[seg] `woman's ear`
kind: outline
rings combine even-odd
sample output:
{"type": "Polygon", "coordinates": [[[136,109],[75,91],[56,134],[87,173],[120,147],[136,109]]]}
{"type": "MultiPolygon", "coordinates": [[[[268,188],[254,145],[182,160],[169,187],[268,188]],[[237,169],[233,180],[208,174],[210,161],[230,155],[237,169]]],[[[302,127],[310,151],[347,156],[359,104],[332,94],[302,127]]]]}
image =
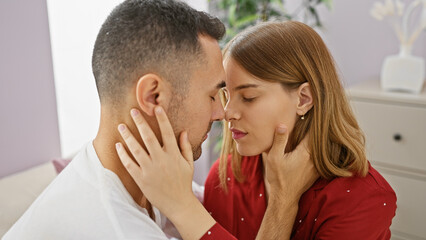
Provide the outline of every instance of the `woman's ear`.
{"type": "Polygon", "coordinates": [[[163,98],[166,94],[165,82],[158,75],[150,73],[142,76],[138,81],[136,87],[136,98],[140,109],[144,112],[149,116],[154,116],[154,108],[162,102],[163,98]]]}
{"type": "Polygon", "coordinates": [[[297,108],[297,114],[301,116],[305,115],[313,106],[313,97],[309,83],[305,82],[306,83],[301,84],[297,90],[298,98],[299,100],[297,108]]]}

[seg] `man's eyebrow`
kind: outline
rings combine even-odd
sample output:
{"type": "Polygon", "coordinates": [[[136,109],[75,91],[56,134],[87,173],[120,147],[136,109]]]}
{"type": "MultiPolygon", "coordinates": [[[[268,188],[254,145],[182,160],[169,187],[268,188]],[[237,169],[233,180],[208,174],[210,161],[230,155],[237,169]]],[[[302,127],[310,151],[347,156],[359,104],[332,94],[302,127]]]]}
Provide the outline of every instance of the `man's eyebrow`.
{"type": "Polygon", "coordinates": [[[226,87],[226,85],[225,81],[224,81],[220,82],[220,83],[216,85],[216,89],[220,89],[226,87]]]}
{"type": "Polygon", "coordinates": [[[255,84],[244,84],[239,86],[238,86],[234,88],[234,91],[236,91],[247,88],[256,88],[259,86],[255,84]]]}

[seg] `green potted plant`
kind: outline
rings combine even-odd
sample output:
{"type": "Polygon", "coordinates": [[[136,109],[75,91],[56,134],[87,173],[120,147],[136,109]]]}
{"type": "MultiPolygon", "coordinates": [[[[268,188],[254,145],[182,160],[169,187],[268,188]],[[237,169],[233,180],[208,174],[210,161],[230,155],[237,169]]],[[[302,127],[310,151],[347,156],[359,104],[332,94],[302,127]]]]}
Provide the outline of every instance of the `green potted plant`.
{"type": "Polygon", "coordinates": [[[224,42],[228,42],[234,36],[239,32],[249,26],[256,24],[257,22],[261,22],[273,20],[299,20],[313,27],[321,27],[322,23],[317,10],[317,6],[324,5],[330,10],[332,6],[332,0],[301,0],[299,6],[291,12],[288,11],[285,5],[285,0],[210,0],[210,8],[214,13],[218,15],[225,24],[227,28],[227,33],[224,42]]]}

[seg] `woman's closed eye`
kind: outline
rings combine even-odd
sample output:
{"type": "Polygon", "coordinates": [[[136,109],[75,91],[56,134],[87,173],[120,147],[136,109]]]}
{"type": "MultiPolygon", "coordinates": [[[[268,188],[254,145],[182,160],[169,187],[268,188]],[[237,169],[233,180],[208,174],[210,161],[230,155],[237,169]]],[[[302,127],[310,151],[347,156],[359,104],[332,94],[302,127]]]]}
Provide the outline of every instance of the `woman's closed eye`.
{"type": "Polygon", "coordinates": [[[257,98],[255,97],[246,97],[242,96],[243,103],[244,102],[248,102],[248,103],[252,102],[257,98]]]}

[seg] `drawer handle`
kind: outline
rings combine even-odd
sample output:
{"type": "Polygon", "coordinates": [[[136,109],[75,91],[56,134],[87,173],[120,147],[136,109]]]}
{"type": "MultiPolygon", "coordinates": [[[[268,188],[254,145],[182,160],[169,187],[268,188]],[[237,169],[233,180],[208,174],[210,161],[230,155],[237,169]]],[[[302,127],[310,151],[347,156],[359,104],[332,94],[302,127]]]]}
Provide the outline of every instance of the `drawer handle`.
{"type": "Polygon", "coordinates": [[[393,139],[398,142],[402,140],[402,138],[401,134],[397,133],[395,135],[394,133],[393,139]]]}

